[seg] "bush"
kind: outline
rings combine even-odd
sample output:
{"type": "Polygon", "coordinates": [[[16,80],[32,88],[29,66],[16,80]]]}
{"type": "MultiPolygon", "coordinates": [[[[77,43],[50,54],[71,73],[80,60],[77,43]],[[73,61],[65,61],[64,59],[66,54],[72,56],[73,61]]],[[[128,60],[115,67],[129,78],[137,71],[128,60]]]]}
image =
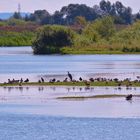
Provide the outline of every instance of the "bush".
{"type": "Polygon", "coordinates": [[[73,45],[73,41],[75,33],[70,29],[66,27],[62,26],[58,26],[54,25],[55,26],[45,26],[39,29],[37,33],[37,36],[33,43],[32,47],[34,51],[34,54],[49,54],[60,53],[61,48],[67,46],[71,46],[73,45]]]}

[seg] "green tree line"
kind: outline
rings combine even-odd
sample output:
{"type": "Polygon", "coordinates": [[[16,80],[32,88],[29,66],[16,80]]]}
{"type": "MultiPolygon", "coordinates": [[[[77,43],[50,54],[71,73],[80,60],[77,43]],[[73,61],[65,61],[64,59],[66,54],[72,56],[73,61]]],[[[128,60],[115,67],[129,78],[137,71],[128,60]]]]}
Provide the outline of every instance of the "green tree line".
{"type": "MultiPolygon", "coordinates": [[[[106,0],[101,0],[99,4],[97,5],[93,5],[90,7],[84,4],[69,4],[68,6],[64,6],[59,10],[56,11],[52,14],[51,14],[46,10],[37,10],[30,14],[31,15],[26,15],[23,19],[26,21],[32,21],[34,22],[42,25],[47,24],[51,24],[66,25],[70,25],[74,24],[75,20],[75,19],[77,16],[81,16],[85,18],[88,21],[93,21],[99,18],[106,16],[113,16],[114,18],[114,22],[117,24],[131,24],[138,19],[140,19],[140,13],[138,12],[135,14],[132,13],[132,8],[130,7],[125,6],[122,2],[118,1],[114,2],[116,3],[111,3],[110,1],[106,0]]],[[[21,19],[21,17],[19,14],[15,12],[15,13],[13,16],[14,18],[21,19]]]]}
{"type": "Polygon", "coordinates": [[[140,53],[140,21],[138,21],[122,29],[118,29],[113,17],[107,16],[96,20],[92,22],[84,22],[86,21],[83,17],[79,18],[79,24],[83,23],[83,27],[81,31],[79,32],[74,31],[68,27],[64,26],[52,25],[48,25],[43,27],[38,31],[37,36],[33,44],[33,49],[35,54],[50,54],[54,53],[71,54],[78,54],[84,53],[82,54],[89,53],[87,54],[100,53],[140,53]]]}

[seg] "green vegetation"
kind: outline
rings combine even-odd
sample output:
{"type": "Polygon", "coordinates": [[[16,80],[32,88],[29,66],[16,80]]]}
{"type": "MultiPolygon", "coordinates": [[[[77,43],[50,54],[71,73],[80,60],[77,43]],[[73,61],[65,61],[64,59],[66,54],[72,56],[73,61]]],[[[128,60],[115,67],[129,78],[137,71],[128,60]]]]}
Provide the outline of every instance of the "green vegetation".
{"type": "MultiPolygon", "coordinates": [[[[132,9],[129,7],[124,6],[121,2],[117,1],[114,3],[111,2],[107,0],[101,0],[99,4],[99,5],[91,5],[91,7],[88,6],[84,4],[69,4],[68,6],[64,6],[59,10],[56,11],[52,14],[45,10],[37,10],[33,13],[25,17],[25,20],[28,21],[33,21],[41,25],[50,24],[68,25],[72,25],[75,23],[75,19],[77,16],[81,16],[85,18],[88,22],[91,22],[101,17],[107,16],[113,16],[116,24],[126,24],[124,25],[130,24],[137,20],[138,19],[140,19],[140,14],[139,12],[135,14],[132,13],[132,9]]],[[[15,12],[14,17],[21,19],[20,18],[20,17],[17,12],[16,14],[15,12]]],[[[94,2],[92,3],[94,4],[94,2]]]]}
{"type": "Polygon", "coordinates": [[[0,31],[0,46],[31,46],[32,42],[32,41],[35,36],[33,32],[21,32],[23,33],[17,32],[6,32],[0,31]]]}
{"type": "Polygon", "coordinates": [[[0,46],[30,46],[32,45],[32,41],[33,41],[36,35],[36,30],[38,26],[33,23],[29,22],[25,22],[24,20],[14,19],[12,18],[6,21],[1,21],[0,24],[0,46]]]}
{"type": "Polygon", "coordinates": [[[35,54],[47,54],[60,53],[60,48],[64,47],[65,46],[69,46],[73,45],[74,32],[68,28],[63,26],[44,26],[44,27],[39,29],[37,35],[36,39],[33,43],[33,49],[35,54]]]}
{"type": "Polygon", "coordinates": [[[139,54],[140,52],[140,17],[140,13],[132,14],[132,10],[130,7],[126,7],[120,2],[111,3],[110,1],[101,0],[100,4],[92,7],[89,7],[83,4],[71,4],[62,8],[60,11],[56,11],[55,13],[51,15],[45,10],[38,10],[31,14],[27,15],[23,18],[20,14],[15,12],[13,16],[9,20],[0,21],[0,46],[32,46],[34,54],[135,54],[133,53],[139,54]]]}
{"type": "MultiPolygon", "coordinates": [[[[140,83],[139,81],[135,82],[137,81],[126,81],[126,80],[121,82],[117,81],[119,82],[111,81],[106,82],[104,81],[100,82],[98,81],[92,82],[88,82],[89,84],[88,86],[93,86],[106,87],[106,86],[108,87],[112,86],[116,87],[120,86],[119,87],[123,86],[132,87],[132,86],[135,87],[140,87],[140,83]]],[[[86,83],[84,82],[53,82],[55,83],[47,82],[42,83],[36,82],[31,82],[27,83],[22,83],[22,86],[83,86],[87,86],[86,83]]],[[[0,86],[21,86],[19,83],[7,84],[9,83],[0,83],[0,86]]]]}
{"type": "Polygon", "coordinates": [[[10,21],[4,22],[0,22],[0,46],[32,46],[35,54],[52,54],[56,53],[65,54],[127,54],[140,53],[140,20],[137,21],[131,25],[126,26],[116,25],[113,17],[108,16],[100,18],[92,22],[88,22],[82,17],[76,17],[75,22],[74,28],[70,26],[50,25],[46,25],[41,27],[33,23],[27,22],[23,22],[20,20],[11,19],[10,21]]]}
{"type": "Polygon", "coordinates": [[[39,30],[38,33],[37,37],[33,44],[33,47],[35,54],[49,54],[53,53],[70,54],[122,54],[129,53],[127,54],[136,53],[140,53],[140,25],[140,21],[138,21],[131,25],[127,26],[126,27],[122,29],[117,27],[117,26],[114,22],[114,18],[108,16],[103,18],[98,19],[93,22],[87,22],[85,25],[85,21],[81,18],[76,19],[77,23],[81,23],[80,24],[83,28],[79,32],[75,31],[75,34],[71,29],[64,26],[46,26],[39,30]],[[65,32],[65,37],[63,33],[65,32]],[[35,50],[37,49],[38,51],[35,50]]]}

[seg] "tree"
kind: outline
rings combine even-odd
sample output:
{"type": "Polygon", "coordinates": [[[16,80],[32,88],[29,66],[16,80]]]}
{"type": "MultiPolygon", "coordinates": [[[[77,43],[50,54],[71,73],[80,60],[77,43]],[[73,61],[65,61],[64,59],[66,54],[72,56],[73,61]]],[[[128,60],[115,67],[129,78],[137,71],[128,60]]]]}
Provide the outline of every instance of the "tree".
{"type": "Polygon", "coordinates": [[[115,4],[116,12],[118,17],[120,18],[121,24],[131,24],[132,22],[132,16],[133,18],[132,13],[132,9],[129,7],[125,7],[121,2],[117,1],[115,4]]]}
{"type": "Polygon", "coordinates": [[[98,19],[94,22],[93,23],[92,28],[93,26],[93,30],[95,30],[102,38],[109,39],[109,37],[111,37],[115,32],[115,27],[113,18],[109,17],[111,16],[106,16],[106,17],[99,19],[98,19]]]}
{"type": "Polygon", "coordinates": [[[86,17],[84,18],[88,21],[96,20],[95,19],[97,18],[97,14],[94,10],[93,8],[89,7],[84,4],[69,4],[68,6],[62,7],[62,10],[61,8],[60,12],[63,16],[65,24],[73,24],[75,22],[75,18],[78,16],[86,17]]]}
{"type": "Polygon", "coordinates": [[[13,18],[18,19],[22,19],[22,17],[20,13],[19,12],[15,12],[13,15],[13,18]]]}
{"type": "Polygon", "coordinates": [[[62,26],[51,26],[47,25],[49,26],[45,26],[42,28],[40,28],[37,34],[37,36],[34,42],[33,43],[33,47],[32,47],[34,51],[35,54],[45,54],[60,53],[60,49],[63,47],[67,46],[71,46],[73,44],[74,32],[70,29],[66,27],[62,26]]]}
{"type": "Polygon", "coordinates": [[[100,3],[100,8],[108,14],[110,14],[110,12],[112,8],[110,1],[107,1],[107,2],[104,0],[102,0],[100,3]]]}
{"type": "Polygon", "coordinates": [[[42,21],[43,20],[45,20],[43,19],[50,16],[49,12],[48,12],[45,10],[36,10],[34,13],[29,16],[29,19],[32,21],[34,21],[40,24],[42,21]]]}

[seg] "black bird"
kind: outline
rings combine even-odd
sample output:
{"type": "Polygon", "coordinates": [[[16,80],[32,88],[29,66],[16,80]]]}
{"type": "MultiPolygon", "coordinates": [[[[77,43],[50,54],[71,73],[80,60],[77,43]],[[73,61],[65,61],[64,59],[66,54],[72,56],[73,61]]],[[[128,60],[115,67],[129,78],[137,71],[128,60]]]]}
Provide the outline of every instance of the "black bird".
{"type": "Polygon", "coordinates": [[[49,82],[52,83],[56,82],[56,81],[55,77],[54,79],[50,79],[49,82]]]}
{"type": "Polygon", "coordinates": [[[137,76],[137,79],[140,79],[140,76],[137,76]]]}
{"type": "Polygon", "coordinates": [[[62,82],[68,82],[68,78],[64,78],[66,79],[62,82]]]}
{"type": "Polygon", "coordinates": [[[94,79],[92,78],[89,79],[90,82],[94,82],[94,79]]]}
{"type": "Polygon", "coordinates": [[[73,78],[71,74],[68,72],[68,76],[70,79],[71,82],[73,78]]]}
{"type": "Polygon", "coordinates": [[[25,83],[29,82],[29,80],[28,78],[24,81],[25,83]]]}
{"type": "Polygon", "coordinates": [[[131,94],[129,95],[127,95],[126,98],[127,101],[132,100],[133,95],[131,94]]]}
{"type": "Polygon", "coordinates": [[[41,80],[44,84],[44,80],[41,76],[41,80]]]}
{"type": "Polygon", "coordinates": [[[56,81],[56,80],[55,78],[50,81],[54,82],[56,81]]]}
{"type": "Polygon", "coordinates": [[[80,81],[84,80],[80,77],[79,80],[80,81]]]}
{"type": "Polygon", "coordinates": [[[23,81],[23,79],[21,77],[20,83],[24,82],[23,81]]]}

